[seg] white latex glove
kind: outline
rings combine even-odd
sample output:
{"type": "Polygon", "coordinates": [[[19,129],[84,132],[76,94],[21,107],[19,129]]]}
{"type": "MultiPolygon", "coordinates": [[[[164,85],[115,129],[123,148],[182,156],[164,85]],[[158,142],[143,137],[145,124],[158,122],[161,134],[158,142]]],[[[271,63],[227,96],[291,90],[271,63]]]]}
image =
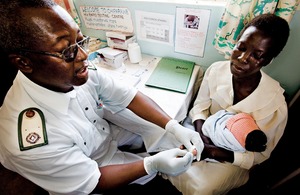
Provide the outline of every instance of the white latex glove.
{"type": "Polygon", "coordinates": [[[175,149],[172,149],[160,152],[152,156],[146,157],[144,159],[144,167],[146,171],[148,174],[152,174],[158,172],[160,172],[168,175],[175,176],[180,174],[187,170],[190,167],[193,160],[193,154],[185,150],[182,150],[178,148],[173,148],[175,149]]]}
{"type": "Polygon", "coordinates": [[[165,128],[166,130],[174,135],[175,135],[176,139],[180,142],[185,146],[187,150],[191,152],[195,149],[197,150],[197,155],[196,157],[197,161],[200,161],[202,150],[203,152],[204,145],[202,140],[198,132],[192,130],[182,126],[175,120],[170,120],[167,124],[165,128]]]}

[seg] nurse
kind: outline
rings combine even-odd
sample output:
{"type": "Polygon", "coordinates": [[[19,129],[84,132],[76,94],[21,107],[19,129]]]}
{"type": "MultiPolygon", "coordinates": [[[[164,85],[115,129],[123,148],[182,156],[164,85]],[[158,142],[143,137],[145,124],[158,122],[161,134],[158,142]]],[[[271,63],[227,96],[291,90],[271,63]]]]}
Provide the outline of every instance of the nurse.
{"type": "Polygon", "coordinates": [[[14,66],[18,68],[18,72],[12,86],[8,92],[0,109],[0,159],[3,166],[17,173],[43,188],[51,194],[86,194],[102,192],[132,183],[144,184],[152,179],[159,172],[169,175],[179,175],[190,167],[194,155],[199,161],[203,145],[199,134],[180,125],[177,121],[172,119],[152,100],[134,88],[123,85],[88,64],[87,55],[89,37],[83,35],[78,26],[70,15],[61,7],[50,0],[3,0],[0,4],[0,47],[8,63],[7,66],[14,66]],[[147,149],[161,139],[166,134],[172,135],[176,142],[184,145],[188,150],[181,150],[178,146],[151,156],[143,156],[118,150],[118,146],[141,146],[141,136],[147,149]],[[121,116],[128,128],[126,130],[106,120],[108,115],[113,116],[121,116]],[[188,151],[195,146],[196,150],[188,151]]]}

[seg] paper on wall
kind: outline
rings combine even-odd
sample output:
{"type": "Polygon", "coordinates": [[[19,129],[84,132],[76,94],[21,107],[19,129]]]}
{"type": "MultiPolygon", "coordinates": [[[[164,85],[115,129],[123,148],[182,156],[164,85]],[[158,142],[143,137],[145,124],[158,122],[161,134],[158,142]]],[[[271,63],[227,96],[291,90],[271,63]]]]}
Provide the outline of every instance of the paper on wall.
{"type": "Polygon", "coordinates": [[[175,47],[175,51],[178,52],[192,55],[202,57],[204,56],[204,51],[207,33],[210,15],[210,10],[191,8],[176,8],[176,24],[175,47]]]}

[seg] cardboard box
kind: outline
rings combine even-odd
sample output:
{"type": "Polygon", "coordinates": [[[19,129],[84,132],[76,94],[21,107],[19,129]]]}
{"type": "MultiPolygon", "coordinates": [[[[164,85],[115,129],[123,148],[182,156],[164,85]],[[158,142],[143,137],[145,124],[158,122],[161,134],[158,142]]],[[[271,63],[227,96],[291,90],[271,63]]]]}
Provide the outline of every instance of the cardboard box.
{"type": "Polygon", "coordinates": [[[107,47],[100,49],[96,51],[98,56],[99,62],[112,67],[114,68],[118,68],[121,67],[123,62],[128,58],[127,51],[116,49],[108,47],[107,47]]]}
{"type": "Polygon", "coordinates": [[[136,38],[134,34],[130,33],[125,33],[109,31],[110,32],[106,32],[107,42],[108,46],[114,48],[126,50],[128,49],[128,44],[131,43],[136,42],[136,38]]]}

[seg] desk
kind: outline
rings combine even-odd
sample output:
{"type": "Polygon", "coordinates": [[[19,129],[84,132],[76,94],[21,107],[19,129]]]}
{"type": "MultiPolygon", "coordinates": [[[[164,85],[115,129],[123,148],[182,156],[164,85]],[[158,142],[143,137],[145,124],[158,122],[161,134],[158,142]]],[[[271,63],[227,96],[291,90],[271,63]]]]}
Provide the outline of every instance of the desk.
{"type": "Polygon", "coordinates": [[[152,87],[145,86],[145,82],[146,82],[158,63],[161,58],[148,55],[142,54],[143,59],[142,62],[135,64],[131,64],[129,60],[125,60],[123,66],[117,69],[113,69],[110,67],[101,63],[96,59],[91,62],[106,72],[110,72],[112,76],[124,81],[135,86],[137,89],[151,98],[171,117],[179,121],[181,121],[186,117],[190,103],[200,85],[202,78],[203,74],[203,70],[199,65],[195,65],[190,81],[187,91],[185,94],[152,87]]]}

